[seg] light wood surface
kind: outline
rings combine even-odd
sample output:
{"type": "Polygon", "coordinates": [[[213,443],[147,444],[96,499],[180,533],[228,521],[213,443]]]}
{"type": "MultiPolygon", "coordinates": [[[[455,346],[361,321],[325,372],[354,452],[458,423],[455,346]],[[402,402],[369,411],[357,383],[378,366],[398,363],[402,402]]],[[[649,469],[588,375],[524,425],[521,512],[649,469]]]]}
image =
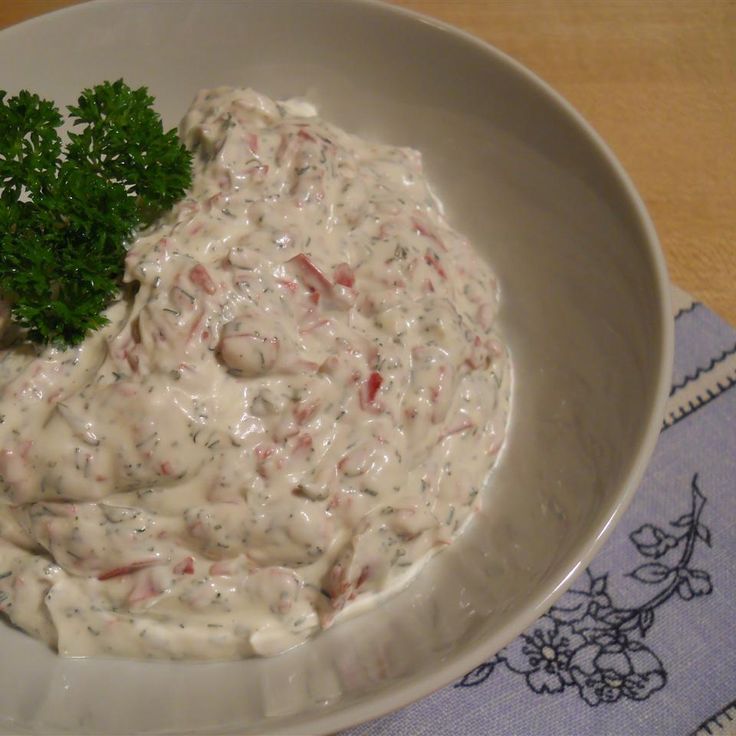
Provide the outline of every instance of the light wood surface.
{"type": "MultiPolygon", "coordinates": [[[[645,200],[661,238],[672,279],[736,326],[736,0],[391,0],[395,3],[456,25],[495,45],[534,71],[567,98],[599,132],[621,160],[645,200]]],[[[74,4],[74,0],[0,0],[0,28],[48,11],[74,4]]]]}

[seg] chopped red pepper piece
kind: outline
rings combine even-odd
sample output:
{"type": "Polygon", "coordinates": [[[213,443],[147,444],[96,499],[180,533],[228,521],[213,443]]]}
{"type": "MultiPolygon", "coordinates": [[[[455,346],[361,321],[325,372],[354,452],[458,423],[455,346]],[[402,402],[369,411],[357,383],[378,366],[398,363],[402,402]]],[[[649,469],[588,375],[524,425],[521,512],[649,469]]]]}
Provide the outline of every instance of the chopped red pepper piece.
{"type": "Polygon", "coordinates": [[[442,279],[447,279],[447,274],[444,269],[440,262],[439,258],[429,249],[426,253],[424,258],[426,263],[434,268],[442,279]]]}
{"type": "Polygon", "coordinates": [[[335,283],[342,285],[349,288],[352,288],[355,282],[355,275],[352,268],[348,264],[343,262],[336,265],[334,272],[335,283]]]}
{"type": "Polygon", "coordinates": [[[109,570],[98,575],[98,580],[103,581],[113,578],[129,574],[134,572],[154,565],[160,562],[156,559],[151,559],[147,560],[143,560],[109,570]]]}
{"type": "Polygon", "coordinates": [[[300,253],[288,260],[287,263],[292,264],[298,269],[306,285],[321,289],[329,289],[332,285],[325,275],[311,260],[305,253],[300,253]]]}
{"type": "Polygon", "coordinates": [[[312,142],[316,142],[316,140],[311,134],[306,131],[302,129],[300,129],[297,134],[297,137],[302,138],[300,139],[307,140],[312,142]]]}
{"type": "Polygon", "coordinates": [[[379,373],[374,371],[368,376],[367,393],[368,402],[373,402],[383,382],[383,378],[379,373]]]}
{"type": "Polygon", "coordinates": [[[417,218],[411,218],[412,225],[417,233],[434,241],[443,250],[447,251],[447,248],[437,235],[420,222],[417,218]]]}
{"type": "Polygon", "coordinates": [[[173,569],[174,573],[179,574],[194,574],[194,561],[193,557],[189,556],[179,562],[173,569]]]}
{"type": "Polygon", "coordinates": [[[198,264],[189,271],[189,277],[193,284],[200,287],[208,294],[214,294],[216,290],[216,286],[205,266],[201,264],[198,264]]]}

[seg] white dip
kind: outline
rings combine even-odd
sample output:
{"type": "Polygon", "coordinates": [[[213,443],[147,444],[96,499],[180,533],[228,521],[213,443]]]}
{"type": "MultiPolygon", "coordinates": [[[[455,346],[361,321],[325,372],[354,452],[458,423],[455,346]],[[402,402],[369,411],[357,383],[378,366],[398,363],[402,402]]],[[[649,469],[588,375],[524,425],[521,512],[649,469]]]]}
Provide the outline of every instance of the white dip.
{"type": "Polygon", "coordinates": [[[125,280],[140,287],[109,309],[110,324],[74,349],[38,351],[19,345],[0,351],[0,609],[18,626],[68,655],[120,655],[169,658],[230,658],[274,654],[297,644],[341,613],[403,585],[435,551],[451,544],[475,509],[505,434],[510,379],[506,352],[493,331],[497,298],[495,277],[463,237],[450,229],[423,175],[420,155],[416,151],[365,142],[323,121],[304,102],[277,103],[252,91],[227,89],[201,91],[182,123],[182,136],[195,153],[194,188],[165,219],[134,241],[127,257],[125,280]]]}

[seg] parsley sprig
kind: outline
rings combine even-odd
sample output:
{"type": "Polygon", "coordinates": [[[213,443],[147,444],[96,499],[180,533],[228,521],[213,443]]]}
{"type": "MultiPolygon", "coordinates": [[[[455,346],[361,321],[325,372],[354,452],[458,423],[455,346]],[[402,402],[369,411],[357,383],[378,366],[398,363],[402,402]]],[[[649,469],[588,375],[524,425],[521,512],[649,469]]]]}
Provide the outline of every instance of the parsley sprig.
{"type": "Polygon", "coordinates": [[[26,330],[29,340],[66,346],[78,343],[89,332],[108,322],[103,312],[120,288],[126,245],[136,229],[148,225],[180,199],[191,182],[191,154],[181,144],[174,129],[165,132],[146,87],[133,90],[120,79],[83,90],[76,105],[68,106],[71,127],[64,150],[58,129],[64,121],[55,104],[25,90],[6,100],[6,93],[0,90],[0,294],[10,305],[14,321],[26,330]]]}

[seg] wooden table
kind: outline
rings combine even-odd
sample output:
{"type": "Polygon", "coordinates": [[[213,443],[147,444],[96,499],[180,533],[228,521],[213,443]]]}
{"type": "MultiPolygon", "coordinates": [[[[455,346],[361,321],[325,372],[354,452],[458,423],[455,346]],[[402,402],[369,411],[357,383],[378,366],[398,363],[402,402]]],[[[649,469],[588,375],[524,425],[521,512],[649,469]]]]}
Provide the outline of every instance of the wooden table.
{"type": "MultiPolygon", "coordinates": [[[[631,175],[653,217],[665,251],[673,281],[683,287],[736,326],[736,0],[483,0],[392,0],[396,4],[439,18],[479,36],[519,60],[561,92],[603,136],[631,175]]],[[[76,0],[0,0],[0,27],[71,4],[76,0]]]]}

